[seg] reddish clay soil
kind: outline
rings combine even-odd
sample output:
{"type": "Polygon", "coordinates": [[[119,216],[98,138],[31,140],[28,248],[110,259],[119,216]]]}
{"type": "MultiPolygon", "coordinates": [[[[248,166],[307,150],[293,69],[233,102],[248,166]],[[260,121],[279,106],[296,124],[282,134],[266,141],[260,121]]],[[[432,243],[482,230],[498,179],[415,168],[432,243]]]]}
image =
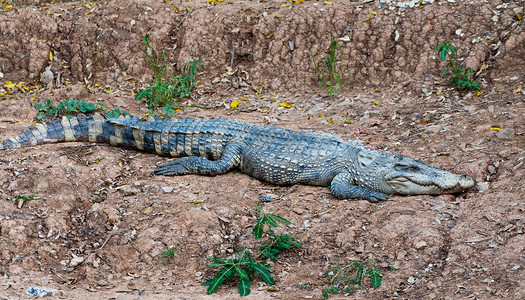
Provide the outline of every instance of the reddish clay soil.
{"type": "Polygon", "coordinates": [[[213,255],[225,257],[242,248],[258,246],[251,236],[254,209],[262,195],[274,197],[264,208],[293,222],[285,231],[295,234],[304,247],[286,252],[274,265],[276,285],[272,288],[255,280],[249,299],[319,299],[327,280],[324,274],[330,265],[354,259],[375,260],[395,266],[397,270],[384,270],[381,287],[374,290],[367,285],[351,297],[366,299],[525,299],[525,72],[525,29],[522,21],[524,1],[404,1],[301,1],[224,1],[215,5],[206,1],[76,1],[5,1],[0,3],[0,129],[2,140],[16,135],[35,120],[34,100],[51,99],[56,102],[70,97],[122,109],[139,116],[147,112],[144,103],[133,101],[133,94],[152,80],[152,72],[143,54],[143,35],[149,31],[150,43],[165,53],[174,73],[192,59],[200,59],[199,82],[191,98],[181,99],[181,105],[198,105],[207,109],[187,108],[175,116],[209,117],[221,116],[259,125],[270,124],[296,130],[317,130],[364,142],[368,147],[407,155],[451,172],[471,175],[477,182],[476,188],[458,195],[428,196],[396,196],[382,203],[337,200],[325,187],[301,186],[285,187],[262,183],[236,171],[218,177],[192,176],[174,177],[152,176],[151,171],[166,157],[91,143],[54,144],[1,152],[0,171],[0,299],[31,299],[24,290],[32,285],[60,289],[60,299],[237,299],[236,284],[228,284],[209,297],[201,283],[214,274],[206,258],[213,255]],[[482,93],[455,90],[440,74],[442,65],[432,48],[447,40],[455,42],[461,65],[476,70],[482,93]],[[330,33],[340,42],[345,60],[338,64],[345,68],[343,91],[332,98],[317,86],[312,58],[319,62],[328,52],[330,33]],[[43,88],[39,76],[49,67],[55,76],[49,86],[43,88]],[[166,265],[160,254],[171,247],[179,251],[166,265]],[[20,206],[11,199],[17,195],[38,196],[20,206]],[[233,111],[230,102],[246,98],[233,111]],[[291,108],[280,107],[281,102],[291,103],[291,108]],[[299,284],[309,284],[311,289],[300,289],[299,284]]]}

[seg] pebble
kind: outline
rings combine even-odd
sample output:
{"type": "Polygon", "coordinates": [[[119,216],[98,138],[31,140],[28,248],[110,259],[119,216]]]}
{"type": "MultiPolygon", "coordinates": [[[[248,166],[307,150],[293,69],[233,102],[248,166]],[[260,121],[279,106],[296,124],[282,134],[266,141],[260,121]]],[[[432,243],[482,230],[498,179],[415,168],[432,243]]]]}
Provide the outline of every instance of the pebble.
{"type": "Polygon", "coordinates": [[[57,292],[58,294],[59,290],[51,288],[41,287],[27,287],[25,291],[26,294],[32,296],[44,297],[47,296],[54,296],[57,292]]]}
{"type": "Polygon", "coordinates": [[[416,280],[414,277],[410,276],[407,280],[408,283],[412,285],[413,284],[417,281],[416,280]]]}
{"type": "Polygon", "coordinates": [[[171,193],[174,189],[175,188],[171,187],[167,186],[169,187],[162,187],[161,189],[163,193],[171,193]]]}
{"type": "Polygon", "coordinates": [[[421,241],[415,244],[415,248],[418,250],[425,249],[423,248],[427,247],[427,243],[425,241],[421,241]]]}
{"type": "Polygon", "coordinates": [[[74,267],[79,265],[80,264],[84,261],[84,257],[74,256],[73,260],[72,258],[71,260],[69,264],[70,264],[70,266],[74,267]]]}
{"type": "Polygon", "coordinates": [[[262,195],[259,200],[264,203],[270,202],[274,199],[270,196],[262,195]]]}
{"type": "Polygon", "coordinates": [[[480,182],[477,184],[478,190],[481,193],[485,191],[489,188],[489,183],[487,182],[480,182]]]}

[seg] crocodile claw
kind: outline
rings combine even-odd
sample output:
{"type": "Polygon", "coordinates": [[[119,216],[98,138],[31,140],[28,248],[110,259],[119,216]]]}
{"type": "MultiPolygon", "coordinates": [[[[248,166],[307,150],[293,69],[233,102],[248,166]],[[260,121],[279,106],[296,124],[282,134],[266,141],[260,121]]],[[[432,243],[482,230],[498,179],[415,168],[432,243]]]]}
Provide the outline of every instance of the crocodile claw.
{"type": "Polygon", "coordinates": [[[374,203],[381,201],[392,199],[390,195],[379,192],[373,191],[373,193],[372,191],[367,199],[369,202],[374,203]]]}

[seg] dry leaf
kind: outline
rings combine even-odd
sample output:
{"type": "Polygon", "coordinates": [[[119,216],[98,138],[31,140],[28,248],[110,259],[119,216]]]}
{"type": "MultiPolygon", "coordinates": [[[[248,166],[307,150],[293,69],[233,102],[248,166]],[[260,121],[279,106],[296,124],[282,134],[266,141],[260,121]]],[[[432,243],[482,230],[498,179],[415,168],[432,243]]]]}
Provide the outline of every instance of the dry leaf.
{"type": "Polygon", "coordinates": [[[280,105],[280,107],[291,108],[292,106],[290,103],[286,102],[282,102],[280,105]]]}

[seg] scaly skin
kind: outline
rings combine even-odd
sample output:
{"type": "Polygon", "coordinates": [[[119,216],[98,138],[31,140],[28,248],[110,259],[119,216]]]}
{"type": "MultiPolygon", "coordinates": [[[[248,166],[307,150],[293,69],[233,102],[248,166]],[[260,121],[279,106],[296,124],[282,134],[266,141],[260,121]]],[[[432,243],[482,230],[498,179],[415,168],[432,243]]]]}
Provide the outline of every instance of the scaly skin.
{"type": "Polygon", "coordinates": [[[217,119],[203,120],[189,118],[174,120],[163,118],[142,122],[138,118],[124,117],[110,119],[97,113],[87,117],[81,114],[71,120],[64,117],[30,127],[19,135],[0,144],[0,149],[18,148],[47,143],[78,141],[98,142],[156,153],[163,156],[182,157],[159,166],[153,173],[159,175],[184,175],[188,174],[213,175],[223,174],[234,168],[238,168],[249,175],[266,182],[283,185],[300,184],[330,186],[333,194],[340,199],[366,199],[373,202],[390,198],[389,194],[401,194],[405,195],[458,193],[468,189],[474,185],[474,181],[466,175],[456,175],[427,165],[408,157],[376,150],[369,150],[357,141],[344,141],[338,137],[323,132],[294,131],[272,126],[257,126],[221,118],[217,119]]]}

